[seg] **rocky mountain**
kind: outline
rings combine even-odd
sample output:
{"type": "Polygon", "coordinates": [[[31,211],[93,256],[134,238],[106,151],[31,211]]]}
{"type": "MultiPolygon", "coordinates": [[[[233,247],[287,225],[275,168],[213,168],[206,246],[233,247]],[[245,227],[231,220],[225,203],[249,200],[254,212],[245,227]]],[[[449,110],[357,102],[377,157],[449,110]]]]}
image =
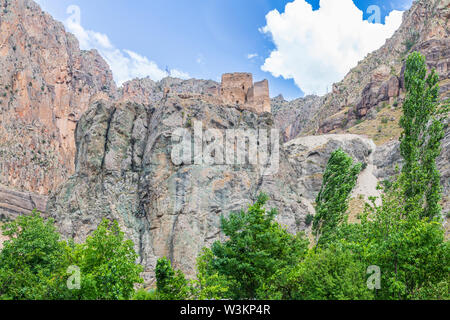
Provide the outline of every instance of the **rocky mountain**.
{"type": "MultiPolygon", "coordinates": [[[[269,205],[280,209],[279,221],[295,232],[306,229],[305,218],[308,213],[313,214],[312,204],[321,184],[321,173],[331,152],[340,146],[358,160],[368,162],[373,146],[369,140],[355,135],[336,135],[300,138],[280,147],[279,168],[274,174],[266,175],[262,165],[246,162],[242,164],[213,164],[204,162],[175,164],[172,157],[174,135],[177,129],[185,128],[194,136],[193,126],[199,125],[205,129],[215,129],[228,135],[230,129],[253,130],[270,130],[273,126],[273,117],[269,112],[259,116],[253,112],[211,103],[201,98],[181,98],[176,94],[168,94],[164,99],[150,105],[126,102],[95,101],[81,118],[76,131],[77,152],[76,161],[76,173],[50,199],[47,211],[57,222],[62,233],[78,240],[85,238],[104,217],[117,219],[134,242],[147,272],[147,279],[151,278],[157,257],[166,256],[179,268],[192,275],[194,270],[196,256],[202,248],[221,238],[219,227],[221,215],[244,208],[257,198],[258,192],[265,191],[271,198],[269,205]]],[[[200,139],[204,158],[208,143],[206,139],[200,139]]],[[[252,156],[248,146],[246,158],[252,156]]],[[[231,150],[237,150],[238,146],[233,143],[231,150]]],[[[270,148],[276,148],[277,141],[270,148]]]]}
{"type": "MultiPolygon", "coordinates": [[[[429,68],[435,68],[439,76],[440,91],[442,100],[450,98],[450,0],[418,0],[404,13],[402,25],[381,48],[369,54],[339,82],[333,85],[332,92],[322,97],[310,96],[289,102],[272,99],[272,107],[276,122],[283,133],[285,141],[300,136],[333,133],[345,133],[360,134],[372,139],[379,148],[378,165],[381,169],[377,170],[378,179],[390,178],[393,169],[399,162],[400,157],[397,140],[401,132],[398,122],[401,115],[401,107],[404,96],[404,77],[405,59],[410,52],[418,51],[424,54],[429,68]]],[[[438,161],[444,188],[444,213],[450,212],[450,176],[449,161],[450,129],[447,124],[442,154],[438,161]]]]}
{"type": "Polygon", "coordinates": [[[410,10],[404,12],[403,21],[400,27],[394,34],[381,48],[369,54],[339,82],[333,85],[332,92],[322,97],[309,97],[293,101],[292,105],[301,110],[296,117],[286,123],[283,118],[290,119],[284,115],[291,114],[291,104],[287,104],[283,107],[274,109],[275,118],[280,120],[288,128],[297,128],[293,133],[298,135],[319,134],[348,129],[363,120],[374,117],[378,109],[387,105],[399,107],[404,97],[404,85],[403,80],[404,62],[408,54],[413,51],[419,51],[425,55],[429,68],[435,68],[440,78],[441,93],[443,97],[450,97],[450,41],[449,37],[450,27],[450,0],[416,0],[410,10]]]}
{"type": "Polygon", "coordinates": [[[2,185],[0,195],[0,213],[16,213],[14,206],[28,211],[27,199],[15,198],[17,191],[34,193],[45,196],[74,173],[75,140],[74,133],[77,122],[88,107],[91,97],[99,93],[114,97],[116,93],[116,87],[109,67],[96,51],[81,51],[74,35],[65,32],[63,25],[41,10],[37,4],[30,0],[0,0],[0,144],[0,185],[2,185]]]}
{"type": "MultiPolygon", "coordinates": [[[[333,92],[322,97],[310,96],[287,102],[280,96],[270,100],[267,81],[253,83],[251,73],[224,74],[221,84],[210,80],[166,78],[157,82],[147,79],[135,79],[116,89],[109,67],[95,51],[81,51],[75,38],[30,0],[0,0],[2,11],[0,17],[0,89],[5,88],[0,104],[0,217],[11,218],[35,208],[54,218],[63,236],[82,240],[95,229],[102,218],[118,220],[127,236],[134,241],[141,262],[145,267],[145,278],[150,284],[157,257],[168,256],[175,267],[190,275],[194,274],[195,260],[201,248],[224,236],[219,231],[220,216],[244,209],[255,200],[260,191],[270,196],[268,207],[279,208],[278,220],[291,232],[310,231],[306,216],[314,214],[314,202],[322,180],[322,174],[331,152],[340,147],[365,165],[353,194],[351,212],[365,198],[378,194],[377,183],[392,176],[395,165],[400,161],[397,139],[400,132],[398,124],[403,96],[403,62],[409,51],[420,50],[426,54],[429,65],[439,70],[443,98],[448,95],[449,61],[448,26],[449,0],[416,1],[411,9],[405,13],[402,26],[384,46],[364,59],[340,82],[334,85],[333,92]]],[[[450,203],[449,132],[447,128],[443,151],[438,163],[445,188],[446,211],[450,203]]]]}

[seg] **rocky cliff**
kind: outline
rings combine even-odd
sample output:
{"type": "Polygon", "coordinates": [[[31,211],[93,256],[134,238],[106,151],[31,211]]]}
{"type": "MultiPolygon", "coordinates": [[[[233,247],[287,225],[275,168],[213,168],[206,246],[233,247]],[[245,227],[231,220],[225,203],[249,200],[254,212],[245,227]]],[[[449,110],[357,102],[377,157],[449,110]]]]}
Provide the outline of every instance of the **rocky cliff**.
{"type": "MultiPolygon", "coordinates": [[[[75,36],[65,32],[63,25],[41,10],[37,4],[30,0],[0,0],[0,13],[0,186],[13,190],[46,195],[74,173],[75,140],[74,133],[77,122],[88,106],[91,97],[100,92],[113,97],[116,93],[116,88],[108,66],[96,51],[81,51],[75,36]]],[[[8,198],[0,194],[0,214],[2,205],[8,198]]]]}
{"type": "MultiPolygon", "coordinates": [[[[409,10],[405,12],[401,26],[394,34],[381,48],[369,54],[339,82],[333,85],[332,92],[322,97],[308,97],[291,103],[302,111],[296,117],[287,122],[281,120],[287,128],[295,127],[294,135],[319,134],[348,129],[363,120],[376,116],[377,109],[387,105],[396,107],[400,106],[404,95],[404,86],[403,82],[404,62],[408,54],[413,51],[421,51],[426,57],[429,68],[435,68],[439,75],[442,97],[450,97],[450,41],[449,37],[450,23],[450,0],[417,0],[409,10]]],[[[285,114],[291,114],[291,104],[276,109],[275,117],[281,119],[286,118],[285,114]]]]}
{"type": "MultiPolygon", "coordinates": [[[[390,177],[394,166],[399,162],[398,147],[395,141],[399,134],[398,121],[403,92],[402,75],[403,60],[409,51],[418,49],[426,53],[429,64],[439,69],[443,97],[448,92],[448,28],[449,0],[418,1],[405,15],[402,27],[381,49],[369,55],[339,83],[333,87],[333,92],[322,97],[311,96],[289,102],[280,97],[270,100],[267,81],[254,83],[250,74],[237,73],[224,75],[221,83],[208,80],[184,80],[169,78],[156,82],[149,79],[135,79],[116,89],[108,67],[95,51],[80,51],[76,39],[31,1],[24,0],[0,1],[3,11],[0,15],[0,88],[5,88],[1,101],[0,128],[0,193],[0,214],[12,217],[36,207],[55,219],[62,235],[81,240],[94,230],[102,218],[116,219],[134,242],[145,270],[145,278],[151,282],[157,257],[168,256],[175,266],[192,276],[196,257],[201,248],[222,237],[219,228],[220,216],[245,208],[255,200],[259,192],[266,192],[271,199],[267,206],[279,208],[278,220],[292,232],[310,229],[305,220],[308,214],[314,214],[313,204],[321,183],[324,168],[331,152],[340,147],[365,166],[352,197],[361,198],[379,194],[375,187],[379,181],[390,177]],[[176,155],[180,146],[189,150],[180,160],[176,155]],[[260,151],[266,148],[269,154],[268,159],[260,151]],[[227,161],[231,151],[233,161],[227,161]]],[[[442,155],[439,162],[447,199],[449,192],[449,135],[447,131],[442,155]]]]}
{"type": "MultiPolygon", "coordinates": [[[[279,167],[271,174],[266,174],[264,165],[250,163],[250,147],[246,146],[245,163],[219,163],[201,162],[176,164],[173,160],[174,138],[178,129],[184,128],[194,135],[195,126],[201,126],[204,130],[196,131],[195,136],[203,135],[201,140],[203,158],[207,157],[208,144],[207,131],[215,129],[228,134],[230,129],[270,131],[273,126],[273,116],[269,113],[258,115],[249,111],[210,103],[200,97],[181,97],[170,94],[157,102],[146,105],[131,101],[113,102],[102,100],[94,102],[78,123],[76,134],[77,149],[76,172],[50,199],[47,212],[56,219],[62,233],[80,240],[87,236],[96,226],[103,217],[117,219],[134,242],[147,272],[147,279],[151,278],[157,257],[168,256],[176,266],[192,276],[196,257],[202,247],[222,237],[219,230],[220,216],[244,208],[257,198],[258,192],[266,192],[271,198],[269,206],[277,207],[280,212],[278,219],[292,232],[308,229],[305,223],[306,214],[313,213],[312,204],[320,186],[321,175],[331,152],[340,145],[358,160],[368,162],[373,147],[369,140],[353,135],[340,135],[300,138],[280,147],[279,167]]],[[[273,152],[280,141],[272,141],[269,133],[270,148],[273,152]]],[[[233,143],[231,150],[237,150],[238,145],[233,143]]]]}

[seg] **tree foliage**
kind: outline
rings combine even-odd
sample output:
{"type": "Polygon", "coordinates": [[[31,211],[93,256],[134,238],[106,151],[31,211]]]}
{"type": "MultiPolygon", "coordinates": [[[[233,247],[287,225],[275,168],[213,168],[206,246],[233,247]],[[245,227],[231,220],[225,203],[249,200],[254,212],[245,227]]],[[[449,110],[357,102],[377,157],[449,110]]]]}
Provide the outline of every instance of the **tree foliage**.
{"type": "Polygon", "coordinates": [[[81,286],[80,290],[72,290],[73,298],[92,300],[97,299],[110,300],[129,299],[134,293],[134,284],[143,282],[140,274],[143,270],[142,266],[136,263],[138,256],[134,250],[134,246],[132,241],[126,239],[117,222],[104,219],[93,233],[93,234],[86,239],[85,243],[75,245],[72,254],[73,259],[72,264],[78,266],[81,272],[81,286]]]}
{"type": "Polygon", "coordinates": [[[61,241],[60,237],[55,228],[51,219],[44,221],[35,210],[31,216],[20,216],[14,221],[3,226],[3,234],[11,239],[4,242],[4,247],[0,254],[0,296],[2,299],[27,300],[46,299],[49,295],[52,287],[66,270],[68,263],[68,254],[66,242],[61,241]]]}
{"type": "Polygon", "coordinates": [[[307,242],[302,234],[292,235],[274,221],[277,212],[273,209],[267,212],[263,207],[268,199],[267,195],[261,194],[254,205],[250,206],[246,212],[231,213],[228,218],[222,217],[222,230],[229,240],[222,242],[216,241],[212,247],[213,256],[210,263],[212,272],[226,277],[230,282],[230,292],[232,297],[236,299],[251,299],[256,297],[257,289],[278,270],[290,264],[295,264],[307,249],[307,242]]]}
{"type": "Polygon", "coordinates": [[[267,299],[288,300],[345,300],[372,299],[374,295],[372,291],[368,290],[366,283],[366,264],[349,250],[335,244],[332,244],[325,248],[321,247],[316,250],[310,250],[304,260],[294,265],[288,266],[287,268],[279,270],[275,274],[261,291],[261,296],[267,299]]]}
{"type": "Polygon", "coordinates": [[[159,299],[164,300],[183,300],[187,299],[191,297],[191,288],[188,281],[185,276],[181,271],[177,270],[177,271],[172,268],[171,263],[166,257],[158,259],[155,271],[155,274],[157,282],[157,288],[156,292],[159,299]]]}
{"type": "Polygon", "coordinates": [[[117,223],[103,220],[94,233],[88,237],[85,243],[78,244],[61,240],[60,236],[57,232],[52,219],[45,220],[35,211],[31,216],[20,216],[13,222],[4,225],[4,234],[11,239],[6,241],[3,249],[0,253],[0,295],[1,299],[30,300],[53,299],[81,299],[85,300],[112,299],[129,299],[134,293],[134,284],[144,281],[139,275],[144,268],[136,263],[137,255],[134,251],[132,242],[124,239],[124,235],[117,223]],[[80,272],[80,289],[69,288],[67,282],[70,276],[67,272],[70,266],[75,266],[80,272]]]}
{"type": "Polygon", "coordinates": [[[439,204],[441,197],[440,174],[436,165],[436,159],[441,153],[441,141],[444,136],[443,124],[441,116],[445,110],[439,107],[439,88],[438,84],[439,78],[434,69],[427,75],[427,67],[425,57],[416,51],[407,57],[405,76],[406,97],[403,106],[403,115],[400,121],[403,132],[400,138],[400,151],[405,163],[402,169],[404,184],[404,195],[407,209],[414,207],[422,208],[421,216],[432,218],[439,216],[441,209],[439,204]]]}
{"type": "Polygon", "coordinates": [[[313,222],[313,231],[318,244],[329,242],[332,238],[338,225],[344,221],[345,215],[348,208],[348,203],[351,192],[355,185],[362,166],[360,163],[354,164],[352,158],[345,153],[342,149],[337,149],[331,155],[324,172],[322,185],[316,200],[316,213],[313,222]]]}

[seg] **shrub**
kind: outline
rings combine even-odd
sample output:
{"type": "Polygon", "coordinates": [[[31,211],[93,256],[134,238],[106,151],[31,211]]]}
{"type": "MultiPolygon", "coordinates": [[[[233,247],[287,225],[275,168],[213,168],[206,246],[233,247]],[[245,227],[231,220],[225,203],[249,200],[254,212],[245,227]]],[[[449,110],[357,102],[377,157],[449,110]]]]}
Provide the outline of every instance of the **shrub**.
{"type": "Polygon", "coordinates": [[[307,214],[305,219],[305,223],[307,226],[311,225],[312,222],[314,218],[314,215],[310,214],[307,214]]]}

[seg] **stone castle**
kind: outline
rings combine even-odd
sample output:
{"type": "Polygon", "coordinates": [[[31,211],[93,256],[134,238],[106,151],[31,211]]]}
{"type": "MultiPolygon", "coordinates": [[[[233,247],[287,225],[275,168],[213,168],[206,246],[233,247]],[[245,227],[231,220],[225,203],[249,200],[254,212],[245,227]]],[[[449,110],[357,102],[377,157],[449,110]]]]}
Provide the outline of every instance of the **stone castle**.
{"type": "MultiPolygon", "coordinates": [[[[164,89],[163,91],[166,98],[173,97],[185,99],[198,98],[219,105],[231,107],[235,107],[240,110],[247,110],[258,114],[267,113],[271,113],[271,102],[269,94],[269,85],[267,79],[253,83],[253,74],[237,72],[223,74],[222,79],[220,84],[211,80],[200,80],[192,79],[184,81],[179,79],[171,78],[165,78],[159,83],[164,89]]],[[[147,79],[133,80],[125,83],[121,91],[123,100],[130,100],[141,103],[152,103],[154,99],[156,83],[147,79]]]]}
{"type": "Polygon", "coordinates": [[[228,73],[222,75],[222,78],[220,90],[220,96],[225,104],[232,105],[237,105],[246,110],[252,111],[259,114],[271,111],[268,80],[253,83],[253,77],[251,73],[228,73]]]}

